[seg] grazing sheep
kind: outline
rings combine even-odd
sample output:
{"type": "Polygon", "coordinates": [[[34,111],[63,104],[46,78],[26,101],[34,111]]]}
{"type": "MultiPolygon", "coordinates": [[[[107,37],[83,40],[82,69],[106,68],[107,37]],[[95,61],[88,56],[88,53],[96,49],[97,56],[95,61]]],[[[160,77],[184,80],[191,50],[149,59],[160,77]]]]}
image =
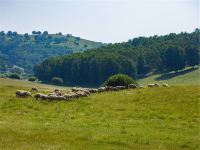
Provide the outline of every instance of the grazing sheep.
{"type": "Polygon", "coordinates": [[[67,99],[63,96],[58,96],[57,95],[56,100],[65,100],[67,99]]]}
{"type": "Polygon", "coordinates": [[[105,86],[106,91],[113,91],[113,86],[105,86]]]}
{"type": "Polygon", "coordinates": [[[170,86],[166,83],[162,83],[162,86],[164,87],[168,87],[170,86]]]}
{"type": "Polygon", "coordinates": [[[54,92],[57,93],[61,91],[59,89],[55,89],[54,92]]]}
{"type": "Polygon", "coordinates": [[[80,97],[88,97],[88,96],[85,92],[81,91],[77,91],[76,94],[77,95],[80,97]]]}
{"type": "Polygon", "coordinates": [[[154,84],[148,84],[148,87],[160,87],[160,85],[156,83],[154,84]]]}
{"type": "Polygon", "coordinates": [[[69,94],[64,94],[64,96],[66,99],[67,100],[74,98],[73,95],[69,94]]]}
{"type": "Polygon", "coordinates": [[[57,95],[50,94],[49,96],[48,94],[46,98],[49,100],[53,100],[57,99],[57,95]]]}
{"type": "Polygon", "coordinates": [[[87,90],[91,93],[97,93],[98,91],[98,89],[90,88],[87,90]]]}
{"type": "Polygon", "coordinates": [[[48,96],[54,95],[57,96],[63,96],[65,95],[61,92],[51,92],[53,93],[49,93],[48,96]]]}
{"type": "Polygon", "coordinates": [[[134,84],[130,84],[129,83],[128,88],[135,89],[133,88],[138,88],[138,86],[134,84]]]}
{"type": "Polygon", "coordinates": [[[52,95],[48,95],[48,99],[51,100],[65,100],[67,99],[63,96],[52,95]]]}
{"type": "Polygon", "coordinates": [[[57,97],[58,94],[54,92],[46,94],[49,96],[54,95],[56,95],[57,97]]]}
{"type": "Polygon", "coordinates": [[[84,90],[80,87],[74,87],[70,90],[73,92],[76,92],[82,90],[84,90]]]}
{"type": "Polygon", "coordinates": [[[45,94],[44,94],[42,95],[41,95],[40,99],[43,100],[49,100],[49,96],[45,94]]]}
{"type": "Polygon", "coordinates": [[[59,89],[55,89],[52,93],[48,93],[51,95],[51,94],[55,94],[59,96],[63,96],[64,95],[59,89]]]}
{"type": "Polygon", "coordinates": [[[88,95],[90,95],[90,91],[86,88],[77,87],[73,87],[71,90],[71,91],[76,93],[76,92],[80,91],[84,92],[88,95]]]}
{"type": "Polygon", "coordinates": [[[120,90],[116,87],[112,86],[106,86],[106,91],[117,91],[120,90]]]}
{"type": "Polygon", "coordinates": [[[38,93],[37,94],[36,93],[34,97],[37,99],[46,100],[65,100],[67,99],[63,96],[57,95],[55,93],[51,93],[47,95],[48,94],[38,93]]]}
{"type": "Polygon", "coordinates": [[[16,93],[16,97],[22,98],[26,98],[30,96],[31,97],[32,97],[31,93],[28,91],[21,90],[17,90],[16,93]]]}
{"type": "Polygon", "coordinates": [[[45,95],[41,93],[37,93],[33,96],[37,99],[36,100],[40,99],[42,95],[45,95]]]}
{"type": "Polygon", "coordinates": [[[59,96],[63,96],[64,94],[61,92],[57,92],[58,97],[59,96]]]}
{"type": "Polygon", "coordinates": [[[32,91],[38,92],[38,88],[36,87],[32,87],[31,90],[32,91]]]}
{"type": "Polygon", "coordinates": [[[146,88],[144,86],[139,86],[138,88],[142,89],[146,88]]]}
{"type": "Polygon", "coordinates": [[[85,94],[90,95],[90,92],[87,90],[82,90],[82,92],[87,93],[85,94]]]}
{"type": "Polygon", "coordinates": [[[117,86],[115,87],[119,89],[117,90],[121,90],[126,89],[126,86],[117,86]]]}
{"type": "Polygon", "coordinates": [[[111,90],[112,91],[118,91],[120,90],[116,87],[112,87],[111,90]]]}
{"type": "Polygon", "coordinates": [[[106,88],[105,87],[102,87],[98,88],[98,91],[99,93],[107,91],[106,90],[106,88]]]}
{"type": "Polygon", "coordinates": [[[33,96],[36,98],[37,101],[39,99],[46,100],[50,97],[49,96],[45,94],[41,93],[37,93],[33,96]]]}
{"type": "Polygon", "coordinates": [[[79,95],[74,92],[70,92],[69,94],[71,98],[79,98],[79,95]]]}
{"type": "Polygon", "coordinates": [[[107,91],[111,91],[113,87],[111,86],[105,86],[105,90],[107,91]]]}

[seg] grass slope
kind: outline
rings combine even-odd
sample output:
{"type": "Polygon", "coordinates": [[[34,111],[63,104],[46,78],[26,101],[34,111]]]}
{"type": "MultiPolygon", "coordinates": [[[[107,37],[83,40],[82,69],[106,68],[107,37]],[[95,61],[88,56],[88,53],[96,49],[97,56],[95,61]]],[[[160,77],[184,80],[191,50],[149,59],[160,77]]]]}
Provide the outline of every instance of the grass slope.
{"type": "MultiPolygon", "coordinates": [[[[20,81],[16,84],[7,80],[5,84],[0,84],[0,145],[1,149],[85,149],[104,149],[108,150],[115,149],[123,150],[142,149],[148,149],[152,150],[159,149],[199,149],[199,101],[200,93],[199,95],[200,86],[176,86],[168,88],[160,88],[128,90],[117,92],[111,92],[99,94],[95,94],[88,98],[82,98],[78,100],[69,102],[62,101],[56,102],[37,101],[32,99],[21,99],[14,97],[15,90],[21,88],[29,90],[31,88],[23,82],[20,86],[20,81]]],[[[0,83],[4,83],[3,82],[1,78],[0,83]]]]}
{"type": "Polygon", "coordinates": [[[153,75],[143,79],[138,80],[139,84],[144,85],[146,85],[150,83],[164,83],[162,82],[169,83],[171,85],[200,85],[200,68],[192,69],[194,68],[187,68],[177,73],[172,72],[172,73],[165,74],[161,74],[153,75]]]}
{"type": "Polygon", "coordinates": [[[11,87],[20,88],[24,88],[28,90],[29,90],[33,87],[37,87],[43,91],[47,91],[56,89],[65,90],[69,90],[69,87],[61,86],[53,85],[45,84],[34,82],[32,82],[24,80],[20,80],[5,78],[0,78],[0,87],[11,87]]]}

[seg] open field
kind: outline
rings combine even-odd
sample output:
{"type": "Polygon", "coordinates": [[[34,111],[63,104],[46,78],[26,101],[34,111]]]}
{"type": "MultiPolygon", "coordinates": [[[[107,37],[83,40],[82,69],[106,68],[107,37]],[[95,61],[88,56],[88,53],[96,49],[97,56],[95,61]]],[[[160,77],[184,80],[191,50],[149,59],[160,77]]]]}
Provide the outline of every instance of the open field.
{"type": "Polygon", "coordinates": [[[194,68],[196,69],[191,68],[187,68],[177,73],[160,74],[150,76],[146,78],[138,80],[139,84],[143,85],[147,85],[149,83],[163,83],[163,82],[167,83],[171,85],[200,85],[200,68],[194,68]]]}
{"type": "Polygon", "coordinates": [[[18,80],[6,78],[0,78],[0,87],[6,87],[4,86],[19,88],[24,88],[28,90],[30,90],[33,86],[34,88],[34,86],[39,88],[40,89],[45,90],[49,91],[47,90],[52,90],[56,88],[63,90],[68,90],[69,88],[70,87],[61,86],[51,85],[45,84],[34,82],[27,81],[23,80],[18,80]]]}
{"type": "Polygon", "coordinates": [[[200,141],[199,128],[200,119],[199,110],[200,86],[193,85],[187,86],[174,86],[167,88],[136,89],[117,92],[110,92],[99,94],[94,94],[90,97],[76,100],[68,102],[64,101],[55,102],[37,101],[31,98],[25,99],[20,99],[15,97],[15,90],[20,89],[30,90],[32,84],[36,85],[43,90],[55,88],[51,86],[31,83],[31,85],[27,85],[29,82],[11,80],[7,79],[0,79],[0,149],[73,149],[98,149],[102,150],[117,149],[129,150],[136,149],[147,149],[153,150],[160,149],[164,150],[179,149],[198,150],[200,141]]]}

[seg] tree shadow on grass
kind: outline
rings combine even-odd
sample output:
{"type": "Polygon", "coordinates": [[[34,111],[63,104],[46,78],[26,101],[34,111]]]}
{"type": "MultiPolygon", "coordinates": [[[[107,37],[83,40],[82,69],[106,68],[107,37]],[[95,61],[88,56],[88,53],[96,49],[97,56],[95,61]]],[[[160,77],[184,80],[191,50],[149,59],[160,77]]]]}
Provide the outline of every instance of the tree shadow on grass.
{"type": "Polygon", "coordinates": [[[155,80],[159,81],[160,80],[165,80],[170,79],[177,76],[186,74],[187,73],[191,72],[198,69],[198,67],[196,68],[190,68],[186,70],[184,70],[177,72],[171,72],[163,74],[155,79],[155,80]]]}

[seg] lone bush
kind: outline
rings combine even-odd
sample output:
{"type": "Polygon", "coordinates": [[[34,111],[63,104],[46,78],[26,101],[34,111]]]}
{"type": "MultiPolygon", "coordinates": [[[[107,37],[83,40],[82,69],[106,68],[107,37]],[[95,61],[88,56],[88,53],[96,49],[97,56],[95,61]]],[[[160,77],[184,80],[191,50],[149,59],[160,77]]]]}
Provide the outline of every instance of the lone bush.
{"type": "Polygon", "coordinates": [[[63,83],[63,79],[58,77],[54,77],[51,79],[51,83],[57,85],[62,85],[63,83]]]}
{"type": "Polygon", "coordinates": [[[38,80],[36,77],[33,76],[29,78],[28,81],[34,82],[38,80]]]}
{"type": "Polygon", "coordinates": [[[132,78],[127,75],[123,74],[118,74],[114,75],[108,78],[104,83],[104,85],[109,86],[128,86],[130,84],[134,84],[138,85],[136,81],[132,78]]]}
{"type": "Polygon", "coordinates": [[[20,75],[16,73],[13,73],[9,75],[9,78],[13,79],[17,79],[20,80],[20,75]]]}

